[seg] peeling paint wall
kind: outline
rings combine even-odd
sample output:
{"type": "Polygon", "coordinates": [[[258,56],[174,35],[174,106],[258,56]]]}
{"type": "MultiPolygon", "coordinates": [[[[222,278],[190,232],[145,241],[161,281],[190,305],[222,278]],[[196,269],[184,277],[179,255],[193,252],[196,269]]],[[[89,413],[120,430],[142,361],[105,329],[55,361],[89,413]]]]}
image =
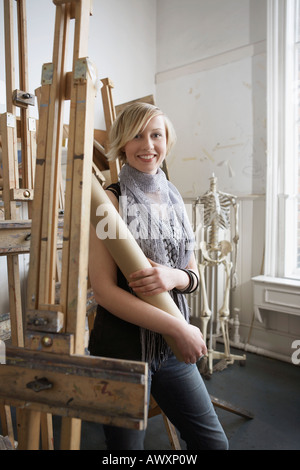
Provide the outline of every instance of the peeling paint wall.
{"type": "MultiPolygon", "coordinates": [[[[286,333],[287,324],[294,319],[287,318],[272,331],[265,325],[253,320],[253,287],[251,278],[261,273],[264,256],[266,167],[267,131],[267,0],[164,0],[157,0],[157,54],[156,97],[157,102],[173,122],[177,133],[178,141],[167,162],[171,179],[185,198],[194,198],[209,190],[209,179],[213,172],[218,179],[218,190],[237,195],[240,203],[238,262],[237,270],[238,286],[231,294],[231,311],[236,308],[239,312],[241,341],[263,348],[277,351],[282,354],[286,354],[289,337],[286,333]]],[[[278,315],[272,311],[272,320],[276,323],[278,315]]]]}
{"type": "Polygon", "coordinates": [[[184,4],[178,0],[163,0],[158,2],[158,14],[157,33],[158,37],[157,68],[157,102],[173,121],[178,135],[178,144],[167,162],[172,180],[186,197],[196,196],[208,189],[208,179],[213,172],[218,178],[220,188],[238,195],[261,194],[265,193],[266,110],[266,2],[251,0],[215,0],[208,2],[204,0],[187,0],[184,4]]]}

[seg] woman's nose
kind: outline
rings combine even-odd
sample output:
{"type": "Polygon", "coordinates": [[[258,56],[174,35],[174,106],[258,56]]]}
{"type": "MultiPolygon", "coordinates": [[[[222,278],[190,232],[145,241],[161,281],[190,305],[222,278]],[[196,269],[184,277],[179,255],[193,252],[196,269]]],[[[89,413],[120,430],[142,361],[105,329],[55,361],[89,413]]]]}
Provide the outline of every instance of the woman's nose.
{"type": "Polygon", "coordinates": [[[154,147],[153,141],[151,137],[152,136],[146,136],[144,142],[144,146],[146,150],[153,149],[154,147]]]}

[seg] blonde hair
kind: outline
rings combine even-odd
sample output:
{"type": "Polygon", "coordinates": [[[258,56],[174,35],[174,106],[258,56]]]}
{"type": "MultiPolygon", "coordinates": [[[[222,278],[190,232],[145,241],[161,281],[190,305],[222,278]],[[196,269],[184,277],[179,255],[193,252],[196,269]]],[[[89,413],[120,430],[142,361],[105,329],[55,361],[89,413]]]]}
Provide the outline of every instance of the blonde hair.
{"type": "Polygon", "coordinates": [[[109,138],[109,151],[107,155],[109,161],[113,161],[119,158],[122,164],[126,162],[126,155],[124,151],[124,146],[146,127],[152,118],[160,115],[164,118],[166,133],[166,142],[167,146],[166,151],[167,156],[176,141],[176,136],[175,131],[171,122],[158,107],[150,104],[140,102],[136,102],[126,107],[117,118],[114,122],[111,128],[109,138]]]}

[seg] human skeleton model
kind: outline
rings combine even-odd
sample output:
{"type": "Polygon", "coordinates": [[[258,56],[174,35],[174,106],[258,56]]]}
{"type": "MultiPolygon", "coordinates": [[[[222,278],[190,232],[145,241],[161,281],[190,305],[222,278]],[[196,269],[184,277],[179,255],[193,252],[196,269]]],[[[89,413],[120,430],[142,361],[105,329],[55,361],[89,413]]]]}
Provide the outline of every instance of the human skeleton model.
{"type": "Polygon", "coordinates": [[[205,269],[208,267],[216,267],[223,263],[225,271],[225,289],[223,303],[219,311],[219,319],[224,341],[224,354],[225,358],[231,359],[230,352],[228,328],[228,322],[230,313],[229,308],[229,299],[231,280],[231,273],[233,266],[233,287],[236,287],[236,262],[237,246],[239,238],[238,229],[238,205],[235,196],[225,193],[216,190],[217,182],[217,178],[213,175],[210,179],[210,189],[202,196],[198,198],[196,204],[202,204],[204,208],[204,228],[207,234],[207,241],[200,241],[200,247],[202,258],[199,268],[202,298],[203,298],[203,308],[201,312],[202,330],[205,342],[207,338],[207,326],[212,314],[211,310],[209,307],[207,291],[205,281],[205,269]],[[235,234],[232,240],[234,244],[234,263],[228,259],[230,254],[233,250],[233,244],[226,240],[219,241],[219,236],[220,230],[225,230],[230,228],[230,222],[231,208],[233,208],[235,225],[235,234]]]}

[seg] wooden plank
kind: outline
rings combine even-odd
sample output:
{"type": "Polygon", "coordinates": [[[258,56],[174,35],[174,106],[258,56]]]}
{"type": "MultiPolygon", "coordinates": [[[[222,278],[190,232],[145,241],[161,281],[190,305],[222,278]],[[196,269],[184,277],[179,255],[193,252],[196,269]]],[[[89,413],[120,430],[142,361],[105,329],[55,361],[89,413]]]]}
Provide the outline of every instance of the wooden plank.
{"type": "Polygon", "coordinates": [[[34,95],[24,91],[18,90],[14,90],[13,95],[13,100],[15,105],[21,107],[27,108],[29,106],[34,106],[35,104],[35,97],[34,95]]]}
{"type": "MultiPolygon", "coordinates": [[[[30,252],[31,239],[31,235],[32,225],[31,220],[4,220],[0,222],[0,256],[6,255],[24,254],[30,252]]],[[[62,249],[63,225],[63,220],[61,217],[58,224],[57,243],[57,249],[62,249]]]]}
{"type": "Polygon", "coordinates": [[[110,128],[116,117],[115,107],[114,106],[112,96],[112,89],[114,88],[114,84],[110,78],[106,78],[101,80],[103,87],[101,88],[102,98],[103,98],[104,114],[107,132],[109,132],[110,128]]]}
{"type": "Polygon", "coordinates": [[[10,192],[10,197],[11,201],[23,201],[21,202],[33,201],[34,196],[34,192],[33,188],[32,190],[20,188],[17,189],[13,188],[10,192]]]}
{"type": "Polygon", "coordinates": [[[44,202],[42,214],[41,235],[40,266],[40,270],[43,280],[39,287],[39,302],[45,303],[53,303],[55,295],[56,265],[56,238],[57,234],[56,230],[58,213],[59,193],[59,177],[61,170],[61,151],[63,132],[63,113],[65,77],[65,66],[67,49],[65,45],[67,41],[69,29],[69,7],[63,6],[56,8],[55,28],[53,52],[53,71],[50,90],[49,115],[48,124],[46,133],[47,137],[46,151],[44,184],[43,188],[44,192],[44,202]]]}
{"type": "MultiPolygon", "coordinates": [[[[0,116],[0,129],[2,140],[2,155],[3,177],[3,195],[5,219],[14,219],[18,216],[16,202],[10,200],[10,189],[19,187],[17,157],[17,148],[16,125],[14,114],[5,113],[0,116]]],[[[23,330],[22,307],[21,291],[19,269],[19,262],[17,254],[7,257],[7,269],[9,300],[9,304],[11,323],[11,338],[14,345],[22,346],[24,343],[23,330]]]]}
{"type": "MultiPolygon", "coordinates": [[[[28,92],[29,85],[28,72],[28,57],[27,34],[26,2],[26,0],[17,0],[18,33],[19,79],[19,86],[21,90],[28,92]]],[[[31,152],[32,149],[31,144],[31,132],[29,128],[29,122],[30,116],[28,107],[20,107],[21,125],[21,134],[22,166],[22,186],[25,188],[32,189],[34,185],[33,176],[34,172],[33,168],[34,164],[31,152]]]]}
{"type": "Polygon", "coordinates": [[[210,396],[212,402],[215,407],[218,407],[227,411],[249,419],[253,419],[254,415],[250,412],[249,411],[239,407],[233,406],[232,404],[220,399],[213,396],[210,396]]]}
{"type": "Polygon", "coordinates": [[[45,82],[42,86],[40,92],[39,125],[39,130],[37,142],[36,176],[35,181],[35,196],[32,209],[33,211],[31,237],[30,259],[27,286],[27,307],[30,309],[38,309],[38,297],[40,278],[40,256],[41,234],[41,222],[44,199],[44,193],[45,163],[46,153],[47,131],[49,115],[50,91],[50,86],[47,82],[45,77],[47,74],[47,67],[44,63],[42,73],[45,82]]]}
{"type": "Polygon", "coordinates": [[[15,71],[14,48],[14,27],[13,10],[14,0],[6,0],[4,3],[4,15],[5,37],[5,59],[6,81],[6,97],[7,113],[15,113],[15,107],[13,103],[13,91],[15,88],[15,71]]]}
{"type": "Polygon", "coordinates": [[[30,249],[30,228],[28,229],[22,227],[18,230],[14,229],[5,229],[2,222],[0,225],[0,255],[5,256],[9,255],[22,254],[29,253],[30,249]]]}
{"type": "Polygon", "coordinates": [[[48,413],[42,413],[41,416],[41,432],[42,450],[54,450],[53,428],[52,417],[52,415],[48,413]]]}
{"type": "Polygon", "coordinates": [[[9,231],[16,232],[16,233],[21,230],[21,231],[30,232],[31,230],[31,220],[27,219],[14,219],[10,220],[0,220],[0,234],[2,230],[5,231],[9,231]]]}
{"type": "Polygon", "coordinates": [[[66,321],[66,332],[75,334],[75,353],[84,353],[85,310],[86,306],[87,278],[89,225],[89,214],[91,187],[92,159],[93,151],[93,130],[94,104],[96,92],[94,81],[94,72],[86,58],[88,51],[88,32],[91,0],[76,1],[76,11],[73,56],[73,82],[71,92],[71,103],[67,165],[64,231],[64,244],[62,257],[61,297],[60,302],[67,316],[66,321]]]}
{"type": "Polygon", "coordinates": [[[17,210],[16,203],[10,199],[10,191],[15,188],[19,188],[19,178],[18,165],[17,144],[16,121],[14,114],[9,113],[5,113],[0,115],[0,130],[2,141],[2,156],[3,178],[3,196],[5,219],[13,219],[17,217],[17,210]]]}
{"type": "Polygon", "coordinates": [[[64,245],[62,255],[61,289],[60,294],[60,303],[64,312],[67,312],[68,282],[69,251],[70,229],[71,211],[72,207],[71,203],[72,197],[72,189],[73,167],[74,144],[76,109],[76,92],[72,82],[70,91],[71,95],[70,116],[70,123],[68,127],[68,146],[67,157],[66,176],[65,197],[64,220],[64,245]]]}
{"type": "MultiPolygon", "coordinates": [[[[74,139],[73,171],[71,197],[66,203],[71,205],[69,211],[73,213],[70,221],[68,234],[64,233],[64,240],[68,239],[68,264],[64,263],[64,245],[63,252],[63,280],[67,278],[68,284],[67,311],[67,325],[66,332],[75,334],[75,353],[84,353],[84,339],[85,321],[86,303],[88,268],[89,220],[90,209],[93,142],[93,127],[90,121],[94,114],[94,104],[95,90],[91,64],[85,61],[86,78],[84,83],[76,83],[76,119],[74,139]]],[[[76,70],[74,76],[76,81],[76,70]]]]}
{"type": "MultiPolygon", "coordinates": [[[[56,6],[64,4],[71,4],[71,19],[74,19],[76,16],[75,6],[76,2],[78,2],[81,0],[53,0],[53,2],[56,6]]],[[[93,0],[89,0],[88,6],[89,10],[89,15],[92,16],[93,12],[93,0]]]]}
{"type": "Polygon", "coordinates": [[[116,113],[117,117],[128,105],[138,102],[142,102],[150,104],[155,105],[154,97],[153,95],[149,95],[144,97],[143,97],[118,105],[115,106],[116,113]]]}
{"type": "Polygon", "coordinates": [[[27,330],[25,337],[25,347],[32,350],[49,352],[66,355],[71,355],[74,348],[74,339],[73,335],[63,334],[48,333],[36,331],[31,331],[27,330]]]}
{"type": "MultiPolygon", "coordinates": [[[[110,131],[112,125],[116,117],[116,114],[113,102],[112,91],[114,87],[113,82],[109,78],[101,79],[103,86],[101,89],[102,98],[104,113],[107,135],[108,135],[110,131]]],[[[112,161],[108,162],[111,176],[111,182],[115,184],[118,180],[118,175],[120,171],[120,162],[117,160],[112,162],[112,161]]]]}
{"type": "MultiPolygon", "coordinates": [[[[18,450],[39,450],[40,433],[41,419],[41,414],[40,410],[36,410],[26,409],[26,406],[21,409],[17,409],[18,435],[18,450]]],[[[12,403],[13,407],[15,405],[12,403]]]]}
{"type": "Polygon", "coordinates": [[[9,439],[14,449],[14,435],[12,419],[10,407],[6,405],[7,406],[0,405],[0,419],[2,426],[2,433],[4,436],[8,436],[9,439]]]}
{"type": "Polygon", "coordinates": [[[107,141],[107,132],[106,130],[94,129],[94,136],[97,142],[98,142],[104,147],[107,141]]]}
{"type": "Polygon", "coordinates": [[[80,0],[75,2],[75,29],[74,36],[73,59],[73,63],[72,70],[75,71],[75,65],[77,60],[88,56],[89,25],[90,21],[91,8],[92,2],[91,0],[80,0]]]}
{"type": "Polygon", "coordinates": [[[18,39],[19,61],[19,65],[20,89],[28,92],[29,81],[28,76],[28,57],[27,34],[27,29],[26,6],[26,0],[17,0],[17,5],[18,27],[18,39]]]}
{"type": "Polygon", "coordinates": [[[31,330],[58,333],[63,330],[64,320],[64,314],[59,311],[59,306],[57,306],[58,311],[54,311],[54,306],[52,310],[27,310],[26,315],[26,321],[27,327],[31,330]]]}
{"type": "Polygon", "coordinates": [[[11,328],[11,340],[13,345],[24,346],[24,333],[23,326],[22,309],[21,292],[21,288],[19,270],[19,263],[17,254],[7,257],[7,269],[8,279],[9,299],[10,312],[11,328]]]}
{"type": "Polygon", "coordinates": [[[61,435],[60,450],[76,450],[80,449],[81,433],[81,420],[74,418],[64,417],[62,420],[61,431],[61,435]]]}
{"type": "Polygon", "coordinates": [[[23,348],[7,348],[6,355],[6,366],[0,368],[0,402],[5,405],[11,404],[27,410],[47,412],[63,416],[116,425],[136,429],[145,429],[147,421],[147,364],[139,362],[84,356],[66,356],[42,352],[31,351],[23,348]]]}

